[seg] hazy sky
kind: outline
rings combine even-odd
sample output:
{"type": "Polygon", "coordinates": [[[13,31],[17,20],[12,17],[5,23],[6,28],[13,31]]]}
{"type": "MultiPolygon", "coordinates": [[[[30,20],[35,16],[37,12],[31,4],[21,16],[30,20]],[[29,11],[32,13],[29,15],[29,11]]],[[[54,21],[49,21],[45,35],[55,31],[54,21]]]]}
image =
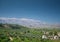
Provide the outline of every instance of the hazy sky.
{"type": "Polygon", "coordinates": [[[0,0],[0,17],[8,17],[21,18],[28,18],[35,19],[47,22],[52,23],[60,23],[60,0],[0,0]]]}

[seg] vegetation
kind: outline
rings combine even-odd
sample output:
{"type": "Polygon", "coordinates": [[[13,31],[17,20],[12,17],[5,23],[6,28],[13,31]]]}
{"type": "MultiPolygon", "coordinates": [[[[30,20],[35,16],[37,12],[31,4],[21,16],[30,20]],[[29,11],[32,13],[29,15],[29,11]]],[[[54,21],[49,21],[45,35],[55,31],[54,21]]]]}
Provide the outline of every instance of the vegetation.
{"type": "Polygon", "coordinates": [[[47,31],[49,32],[49,35],[53,35],[53,32],[56,36],[58,31],[59,32],[60,32],[59,29],[54,30],[52,29],[40,29],[28,28],[20,25],[14,24],[0,24],[0,42],[60,42],[60,39],[55,40],[47,39],[42,39],[41,35],[42,36],[44,34],[43,30],[44,31],[48,32],[47,31]]]}

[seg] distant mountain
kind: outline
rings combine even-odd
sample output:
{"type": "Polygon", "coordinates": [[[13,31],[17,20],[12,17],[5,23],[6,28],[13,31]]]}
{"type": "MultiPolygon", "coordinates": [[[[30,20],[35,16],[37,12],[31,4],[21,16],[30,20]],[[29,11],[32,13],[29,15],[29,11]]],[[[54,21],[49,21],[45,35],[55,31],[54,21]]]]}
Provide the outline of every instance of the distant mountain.
{"type": "Polygon", "coordinates": [[[29,19],[25,18],[0,18],[0,23],[4,23],[2,24],[6,23],[11,24],[17,24],[25,26],[32,28],[60,28],[60,24],[48,24],[44,22],[42,22],[38,20],[29,19]]]}

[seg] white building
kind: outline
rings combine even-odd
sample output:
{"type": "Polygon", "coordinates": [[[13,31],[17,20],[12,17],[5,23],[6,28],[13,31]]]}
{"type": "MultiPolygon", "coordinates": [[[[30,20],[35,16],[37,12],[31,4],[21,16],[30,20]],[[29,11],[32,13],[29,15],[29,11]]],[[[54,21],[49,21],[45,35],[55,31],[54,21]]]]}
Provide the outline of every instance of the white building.
{"type": "Polygon", "coordinates": [[[60,38],[56,35],[55,34],[54,39],[58,39],[60,38]]]}
{"type": "Polygon", "coordinates": [[[47,39],[47,36],[46,35],[42,35],[42,39],[47,39]]]}

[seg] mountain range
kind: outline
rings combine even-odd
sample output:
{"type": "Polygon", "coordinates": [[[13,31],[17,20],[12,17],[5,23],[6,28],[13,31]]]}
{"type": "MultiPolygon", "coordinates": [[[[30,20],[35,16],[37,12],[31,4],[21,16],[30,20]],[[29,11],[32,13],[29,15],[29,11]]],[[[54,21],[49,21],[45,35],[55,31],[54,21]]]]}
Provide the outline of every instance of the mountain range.
{"type": "Polygon", "coordinates": [[[50,24],[37,20],[24,18],[8,18],[0,17],[0,23],[4,23],[13,24],[17,24],[21,25],[32,28],[60,28],[60,24],[50,24]]]}

